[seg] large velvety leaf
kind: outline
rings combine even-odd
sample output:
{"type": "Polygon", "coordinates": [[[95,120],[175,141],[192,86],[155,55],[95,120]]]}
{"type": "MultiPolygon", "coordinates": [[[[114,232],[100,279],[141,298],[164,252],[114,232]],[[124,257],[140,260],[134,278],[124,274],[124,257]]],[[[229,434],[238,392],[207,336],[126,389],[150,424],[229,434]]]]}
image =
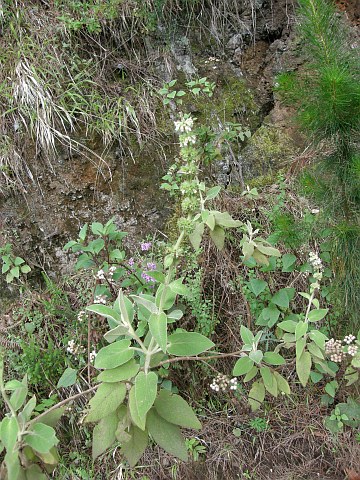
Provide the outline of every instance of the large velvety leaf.
{"type": "Polygon", "coordinates": [[[257,380],[259,381],[254,382],[251,389],[249,393],[248,401],[250,405],[252,411],[255,411],[259,409],[265,397],[265,388],[264,384],[262,380],[257,380]]]}
{"type": "Polygon", "coordinates": [[[185,428],[201,429],[201,424],[197,418],[193,410],[187,402],[180,396],[172,393],[166,390],[161,390],[155,401],[154,406],[158,414],[163,418],[169,422],[185,428]]]}
{"type": "Polygon", "coordinates": [[[86,310],[87,310],[105,317],[117,323],[121,322],[120,321],[120,316],[118,312],[117,312],[113,309],[105,305],[98,304],[94,304],[87,307],[86,306],[86,310]]]}
{"type": "Polygon", "coordinates": [[[67,368],[66,368],[64,372],[60,378],[57,384],[57,388],[64,387],[68,387],[72,385],[76,382],[77,374],[77,370],[69,367],[67,368]]]}
{"type": "Polygon", "coordinates": [[[112,343],[116,341],[119,337],[123,335],[128,335],[129,337],[129,329],[126,327],[122,325],[117,325],[117,326],[113,328],[104,335],[104,337],[108,343],[112,343]]]}
{"type": "Polygon", "coordinates": [[[130,361],[113,369],[105,370],[98,375],[98,380],[102,382],[112,383],[119,382],[133,378],[138,372],[140,367],[138,363],[132,358],[130,361]]]}
{"type": "Polygon", "coordinates": [[[200,248],[200,243],[201,245],[202,238],[204,231],[204,223],[197,223],[194,230],[189,236],[189,239],[194,249],[197,250],[200,248]]]}
{"type": "Polygon", "coordinates": [[[300,357],[296,359],[296,370],[300,381],[303,387],[305,387],[308,381],[309,376],[311,371],[312,361],[311,355],[308,351],[303,351],[300,357]]]}
{"type": "Polygon", "coordinates": [[[24,436],[24,442],[35,450],[41,453],[45,453],[49,452],[52,447],[58,444],[58,440],[56,437],[54,429],[51,427],[42,423],[37,423],[31,428],[30,433],[24,436]]]}
{"type": "Polygon", "coordinates": [[[214,343],[206,337],[198,333],[194,332],[180,332],[170,335],[168,338],[169,343],[168,350],[169,353],[176,356],[189,356],[196,355],[210,349],[214,346],[214,343]]]}
{"type": "Polygon", "coordinates": [[[152,335],[156,341],[159,345],[163,352],[166,352],[167,344],[167,315],[163,312],[156,314],[151,314],[149,320],[149,328],[152,335]]]}
{"type": "Polygon", "coordinates": [[[5,458],[4,458],[7,470],[7,477],[6,477],[8,480],[21,478],[21,475],[23,471],[20,466],[19,458],[18,456],[18,452],[16,452],[8,451],[5,456],[5,458]]]}
{"type": "Polygon", "coordinates": [[[222,250],[224,246],[225,238],[225,233],[224,229],[220,226],[216,225],[214,229],[210,231],[210,236],[214,243],[216,247],[220,250],[222,250]]]}
{"type": "Polygon", "coordinates": [[[244,343],[244,344],[251,345],[254,341],[254,336],[252,332],[248,328],[243,325],[241,325],[240,330],[240,334],[241,338],[244,343]]]}
{"type": "Polygon", "coordinates": [[[278,372],[274,371],[273,374],[276,380],[278,387],[279,391],[284,393],[288,395],[291,393],[289,385],[286,379],[281,375],[278,372]]]}
{"type": "Polygon", "coordinates": [[[117,427],[118,421],[117,414],[114,412],[109,415],[101,419],[99,423],[95,426],[93,431],[92,452],[92,457],[94,460],[105,451],[112,446],[116,439],[115,434],[117,427]]]}
{"type": "Polygon", "coordinates": [[[25,375],[19,387],[15,389],[14,390],[10,398],[10,402],[15,411],[19,410],[23,405],[26,399],[28,391],[27,382],[27,376],[25,375]]]}
{"type": "Polygon", "coordinates": [[[272,395],[276,397],[277,397],[278,391],[278,387],[276,379],[273,374],[270,368],[268,367],[261,367],[260,369],[260,373],[262,377],[266,390],[272,395]]]}
{"type": "Polygon", "coordinates": [[[184,278],[182,277],[183,278],[178,278],[169,284],[170,289],[175,293],[178,295],[184,296],[188,296],[190,293],[189,288],[185,285],[183,284],[184,278]]]}
{"type": "Polygon", "coordinates": [[[156,397],[158,376],[153,372],[146,373],[144,372],[140,372],[135,379],[135,383],[131,389],[129,397],[129,405],[131,417],[134,422],[141,430],[145,430],[146,418],[147,413],[154,403],[156,397]]]}
{"type": "Polygon", "coordinates": [[[96,422],[114,412],[123,401],[126,394],[126,387],[124,383],[120,382],[121,383],[104,383],[100,385],[96,392],[96,393],[89,403],[90,409],[85,419],[85,422],[96,422]]]}
{"type": "Polygon", "coordinates": [[[315,322],[321,320],[325,317],[328,312],[328,309],[319,309],[315,310],[311,310],[308,315],[308,318],[310,322],[315,322]]]}
{"type": "Polygon", "coordinates": [[[130,467],[134,467],[140,459],[144,452],[147,446],[148,442],[148,432],[140,429],[134,425],[132,425],[129,431],[130,438],[128,442],[123,443],[121,448],[121,452],[125,457],[129,463],[130,467]]]}
{"type": "Polygon", "coordinates": [[[123,339],[125,340],[118,341],[107,346],[102,348],[98,353],[95,359],[95,368],[102,369],[111,369],[123,364],[129,361],[133,357],[134,351],[129,348],[131,342],[127,339],[123,339]]]}
{"type": "Polygon", "coordinates": [[[19,414],[18,416],[19,422],[23,424],[23,425],[30,420],[32,414],[36,406],[36,397],[34,394],[33,396],[26,404],[23,409],[19,414]]]}
{"type": "Polygon", "coordinates": [[[263,360],[267,363],[271,365],[283,365],[285,362],[285,360],[280,354],[272,352],[266,352],[264,355],[263,360]]]}
{"type": "Polygon", "coordinates": [[[242,356],[244,357],[239,358],[235,364],[232,372],[234,376],[240,376],[246,374],[251,370],[254,365],[254,361],[247,356],[242,356]]]}
{"type": "Polygon", "coordinates": [[[40,465],[33,464],[25,470],[25,475],[26,480],[46,480],[47,478],[45,474],[44,474],[39,466],[40,465]]]}
{"type": "Polygon", "coordinates": [[[0,424],[0,437],[7,451],[12,451],[15,445],[17,440],[18,430],[18,425],[15,417],[4,417],[0,424]]]}
{"type": "Polygon", "coordinates": [[[167,452],[179,458],[184,461],[187,461],[188,455],[185,443],[178,426],[168,422],[157,413],[155,409],[151,409],[148,414],[147,423],[147,428],[155,442],[167,452]]]}

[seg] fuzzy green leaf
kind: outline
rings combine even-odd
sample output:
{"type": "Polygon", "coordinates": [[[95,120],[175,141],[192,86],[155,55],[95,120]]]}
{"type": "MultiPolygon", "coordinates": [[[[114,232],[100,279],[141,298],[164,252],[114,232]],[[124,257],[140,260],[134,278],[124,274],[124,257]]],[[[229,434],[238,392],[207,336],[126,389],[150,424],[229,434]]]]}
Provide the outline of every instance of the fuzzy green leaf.
{"type": "Polygon", "coordinates": [[[8,452],[11,452],[16,444],[18,432],[18,425],[15,417],[4,417],[0,424],[0,438],[5,447],[8,452]]]}
{"type": "Polygon", "coordinates": [[[86,310],[98,314],[112,320],[117,323],[120,323],[120,316],[118,312],[117,312],[113,309],[105,305],[95,304],[89,306],[88,307],[87,305],[86,310]]]}
{"type": "Polygon", "coordinates": [[[286,332],[293,333],[295,333],[297,322],[296,322],[292,320],[285,320],[285,321],[278,323],[277,326],[286,332]]]}
{"type": "Polygon", "coordinates": [[[99,382],[114,383],[119,382],[124,380],[128,380],[134,377],[138,372],[140,367],[138,363],[133,359],[122,365],[112,369],[105,370],[99,374],[97,378],[99,382]]]}
{"type": "Polygon", "coordinates": [[[316,322],[323,319],[326,315],[328,313],[328,309],[318,309],[314,310],[311,310],[308,315],[308,318],[310,322],[316,322]]]}
{"type": "Polygon", "coordinates": [[[53,428],[43,423],[37,423],[33,425],[29,433],[24,436],[24,442],[36,451],[41,453],[45,453],[49,452],[52,447],[58,445],[58,439],[56,438],[55,431],[53,428]]]}
{"type": "Polygon", "coordinates": [[[308,323],[301,321],[299,321],[296,327],[295,332],[295,340],[297,340],[302,337],[307,333],[308,327],[308,323]]]}
{"type": "Polygon", "coordinates": [[[149,328],[152,335],[164,353],[166,353],[167,345],[167,315],[163,312],[156,314],[151,314],[149,320],[149,328]]]}
{"type": "Polygon", "coordinates": [[[148,430],[155,442],[167,452],[179,458],[184,461],[187,461],[188,455],[185,443],[178,426],[168,422],[157,413],[155,409],[151,409],[148,414],[147,425],[148,430]]]}
{"type": "Polygon", "coordinates": [[[134,384],[130,391],[129,398],[129,403],[130,413],[133,421],[141,430],[145,430],[146,420],[147,413],[153,405],[157,394],[157,386],[158,376],[153,372],[146,373],[141,371],[137,376],[134,384]]]}
{"type": "Polygon", "coordinates": [[[130,467],[133,468],[138,462],[146,449],[148,442],[148,432],[140,429],[133,424],[130,428],[129,433],[130,439],[126,442],[122,442],[121,452],[125,457],[129,463],[130,467]]]}
{"type": "Polygon", "coordinates": [[[263,361],[271,365],[281,365],[285,364],[285,360],[280,354],[272,352],[267,352],[264,354],[263,361]]]}
{"type": "Polygon", "coordinates": [[[198,250],[200,247],[204,230],[204,223],[198,223],[191,234],[189,234],[189,238],[190,242],[194,249],[194,250],[198,250]]]}
{"type": "Polygon", "coordinates": [[[116,410],[123,401],[126,394],[126,387],[124,383],[120,382],[118,383],[102,383],[97,390],[93,398],[89,402],[90,408],[85,418],[85,423],[96,422],[109,415],[116,410]]]}
{"type": "Polygon", "coordinates": [[[263,255],[270,256],[280,257],[281,255],[281,254],[278,249],[274,248],[275,247],[266,246],[260,243],[257,243],[256,246],[257,250],[263,254],[263,255]]]}
{"type": "Polygon", "coordinates": [[[57,384],[57,388],[63,387],[65,388],[74,385],[76,381],[77,375],[77,370],[72,368],[68,367],[63,373],[59,380],[57,384]]]}
{"type": "Polygon", "coordinates": [[[173,355],[178,356],[191,356],[196,355],[210,349],[214,347],[214,343],[206,337],[198,333],[194,332],[179,332],[173,334],[168,337],[169,344],[168,348],[168,352],[173,355]]]}
{"type": "Polygon", "coordinates": [[[251,351],[249,354],[250,359],[252,359],[255,363],[259,364],[262,361],[263,357],[263,352],[259,350],[255,350],[257,351],[251,351]]]}
{"type": "Polygon", "coordinates": [[[244,357],[239,358],[235,364],[233,370],[232,374],[235,376],[240,376],[249,373],[251,369],[252,369],[254,365],[254,361],[252,360],[247,356],[242,356],[244,357]]]}
{"type": "Polygon", "coordinates": [[[124,325],[118,325],[114,328],[113,328],[107,332],[104,336],[105,339],[108,343],[112,343],[116,341],[120,336],[124,336],[125,335],[129,336],[129,332],[128,328],[123,326],[124,325]]]}
{"type": "Polygon", "coordinates": [[[130,344],[130,340],[124,339],[125,340],[118,341],[107,346],[102,348],[98,353],[95,359],[95,368],[100,369],[111,369],[123,364],[127,362],[132,358],[134,354],[133,350],[129,349],[130,344]]]}
{"type": "Polygon", "coordinates": [[[278,393],[278,385],[276,379],[273,374],[273,373],[269,367],[261,367],[260,369],[260,373],[262,377],[264,384],[265,387],[268,392],[275,397],[277,397],[278,393]]]}
{"type": "Polygon", "coordinates": [[[117,428],[118,421],[117,414],[114,412],[99,420],[101,421],[95,426],[93,431],[92,448],[92,455],[93,461],[100,455],[113,445],[116,439],[115,433],[117,428]]]}
{"type": "Polygon", "coordinates": [[[250,329],[249,329],[243,325],[241,325],[240,330],[240,335],[242,340],[244,344],[248,345],[252,345],[252,344],[254,341],[254,336],[250,329]]]}
{"type": "Polygon", "coordinates": [[[166,390],[162,389],[155,401],[154,406],[158,414],[167,421],[185,428],[199,429],[201,428],[201,424],[197,418],[193,410],[183,398],[166,390]]]}
{"type": "Polygon", "coordinates": [[[220,186],[216,186],[211,188],[207,191],[206,199],[205,199],[206,201],[209,200],[216,198],[221,190],[221,188],[220,186]]]}
{"type": "Polygon", "coordinates": [[[312,364],[312,360],[311,355],[308,351],[303,351],[301,355],[301,356],[296,358],[296,369],[300,382],[304,388],[306,386],[310,373],[312,364]]]}
{"type": "Polygon", "coordinates": [[[210,230],[210,236],[214,243],[216,247],[220,250],[222,250],[224,246],[225,238],[225,233],[224,229],[220,226],[216,225],[213,230],[210,230]]]}
{"type": "Polygon", "coordinates": [[[274,377],[276,380],[278,388],[279,391],[284,393],[288,395],[290,395],[291,392],[290,387],[286,379],[281,375],[278,372],[274,371],[273,373],[274,377]]]}
{"type": "Polygon", "coordinates": [[[251,389],[249,393],[248,401],[253,412],[259,409],[264,400],[265,396],[265,388],[264,384],[262,380],[257,380],[259,381],[254,382],[251,389]]]}

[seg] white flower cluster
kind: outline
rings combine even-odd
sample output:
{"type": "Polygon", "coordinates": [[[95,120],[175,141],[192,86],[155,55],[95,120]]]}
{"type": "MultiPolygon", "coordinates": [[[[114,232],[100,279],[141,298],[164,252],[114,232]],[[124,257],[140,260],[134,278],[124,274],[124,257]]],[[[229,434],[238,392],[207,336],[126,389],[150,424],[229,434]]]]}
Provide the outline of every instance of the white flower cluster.
{"type": "Polygon", "coordinates": [[[77,356],[75,355],[83,354],[85,351],[85,347],[78,345],[75,344],[75,340],[71,339],[73,340],[68,341],[68,343],[67,352],[71,354],[77,356]]]}
{"type": "Polygon", "coordinates": [[[89,355],[89,360],[92,364],[94,362],[97,355],[96,351],[95,350],[95,349],[91,351],[89,355]]]}
{"type": "Polygon", "coordinates": [[[186,135],[181,135],[180,138],[180,147],[186,147],[190,144],[195,144],[196,142],[196,137],[195,135],[191,135],[185,136],[186,135]]]}
{"type": "Polygon", "coordinates": [[[194,122],[192,117],[188,115],[183,115],[180,119],[179,121],[174,121],[175,127],[175,131],[176,131],[180,133],[187,133],[191,132],[193,125],[194,122]]]}
{"type": "Polygon", "coordinates": [[[344,337],[344,343],[348,344],[349,345],[357,338],[353,335],[351,334],[344,337]]]}
{"type": "Polygon", "coordinates": [[[208,60],[207,60],[203,63],[208,64],[210,62],[220,62],[221,60],[215,57],[209,57],[208,60]]]}
{"type": "MultiPolygon", "coordinates": [[[[97,273],[95,277],[97,279],[101,280],[105,280],[105,273],[103,269],[100,269],[97,273]]],[[[116,267],[115,266],[111,266],[109,269],[109,271],[107,273],[108,277],[112,278],[113,275],[116,269],[116,267]]]]}
{"type": "Polygon", "coordinates": [[[79,312],[77,316],[77,319],[80,323],[84,321],[87,317],[87,316],[86,312],[82,310],[82,311],[79,312]]]}
{"type": "Polygon", "coordinates": [[[227,375],[219,374],[217,376],[210,385],[210,388],[216,392],[220,391],[225,392],[227,389],[232,390],[237,390],[238,385],[238,381],[236,377],[233,377],[231,380],[227,375]]]}
{"type": "Polygon", "coordinates": [[[345,346],[342,345],[342,341],[338,340],[330,339],[325,345],[325,352],[330,355],[330,359],[335,362],[341,362],[344,357],[345,352],[346,353],[351,356],[355,356],[358,353],[359,349],[358,345],[351,343],[357,338],[351,334],[344,337],[343,343],[345,343],[345,346]]]}
{"type": "Polygon", "coordinates": [[[347,352],[350,356],[355,356],[358,352],[359,349],[357,345],[349,345],[347,352]]]}
{"type": "Polygon", "coordinates": [[[333,338],[329,340],[329,341],[325,343],[325,352],[330,355],[330,360],[334,362],[341,362],[343,358],[343,349],[341,340],[334,340],[333,338]]]}
{"type": "Polygon", "coordinates": [[[103,269],[101,269],[97,272],[96,277],[97,279],[101,280],[105,280],[105,274],[103,269]]]}
{"type": "Polygon", "coordinates": [[[317,253],[313,252],[309,252],[309,262],[313,268],[314,272],[312,276],[315,278],[315,282],[311,284],[310,289],[311,287],[311,291],[313,291],[320,288],[320,283],[322,279],[323,273],[323,266],[322,262],[317,253]]]}
{"type": "Polygon", "coordinates": [[[94,299],[94,303],[98,304],[102,304],[106,305],[107,297],[106,295],[97,295],[94,299]]]}

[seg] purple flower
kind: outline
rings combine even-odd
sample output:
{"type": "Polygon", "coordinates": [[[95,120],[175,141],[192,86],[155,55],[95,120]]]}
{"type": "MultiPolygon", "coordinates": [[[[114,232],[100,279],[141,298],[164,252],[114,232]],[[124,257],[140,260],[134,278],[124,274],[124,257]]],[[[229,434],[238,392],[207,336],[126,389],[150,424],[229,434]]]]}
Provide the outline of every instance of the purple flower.
{"type": "Polygon", "coordinates": [[[148,262],[147,265],[147,269],[150,270],[156,270],[156,264],[153,262],[148,262]]]}
{"type": "Polygon", "coordinates": [[[148,283],[152,282],[155,280],[147,274],[148,273],[142,272],[141,277],[148,283]]]}
{"type": "Polygon", "coordinates": [[[152,244],[151,242],[145,242],[141,243],[141,250],[143,251],[147,251],[151,248],[152,244]]]}
{"type": "Polygon", "coordinates": [[[128,264],[131,268],[134,264],[135,263],[133,258],[131,257],[128,261],[128,264]]]}

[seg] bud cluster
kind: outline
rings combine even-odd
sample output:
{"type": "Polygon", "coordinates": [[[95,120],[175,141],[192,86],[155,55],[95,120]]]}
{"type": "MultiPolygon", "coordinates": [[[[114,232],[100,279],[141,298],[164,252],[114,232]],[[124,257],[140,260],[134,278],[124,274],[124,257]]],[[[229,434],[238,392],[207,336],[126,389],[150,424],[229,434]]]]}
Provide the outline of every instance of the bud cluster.
{"type": "Polygon", "coordinates": [[[94,303],[99,304],[103,304],[105,305],[107,300],[107,296],[105,295],[97,295],[94,299],[94,303]]]}
{"type": "Polygon", "coordinates": [[[106,272],[102,269],[99,270],[96,275],[95,278],[99,280],[105,280],[107,275],[109,281],[111,282],[112,280],[113,275],[116,270],[116,268],[115,266],[111,266],[108,272],[106,272]]]}
{"type": "Polygon", "coordinates": [[[188,114],[186,114],[181,116],[180,120],[174,122],[176,132],[183,133],[187,133],[191,132],[194,123],[193,118],[188,114]]]}
{"type": "Polygon", "coordinates": [[[343,349],[341,340],[334,340],[332,337],[325,345],[325,350],[326,354],[330,355],[330,357],[331,361],[336,362],[341,362],[343,358],[343,349]]]}
{"type": "Polygon", "coordinates": [[[84,321],[85,319],[86,321],[87,316],[86,311],[83,311],[83,310],[78,313],[77,318],[78,322],[80,322],[80,323],[84,321]]]}
{"type": "Polygon", "coordinates": [[[343,342],[339,340],[330,339],[329,341],[325,343],[325,353],[329,355],[331,360],[335,362],[341,362],[343,359],[346,353],[353,357],[358,353],[359,349],[358,345],[352,343],[356,338],[354,335],[350,334],[345,336],[343,342]]]}
{"type": "Polygon", "coordinates": [[[212,380],[214,381],[210,384],[210,388],[216,392],[220,391],[224,392],[228,390],[237,390],[238,385],[238,381],[236,377],[234,377],[230,379],[227,375],[219,374],[212,380]]]}
{"type": "Polygon", "coordinates": [[[312,266],[314,271],[312,276],[314,277],[315,281],[315,282],[310,285],[310,288],[312,292],[315,290],[320,288],[320,283],[322,279],[323,273],[323,267],[322,262],[317,253],[313,252],[309,252],[309,262],[311,266],[312,266]]]}
{"type": "Polygon", "coordinates": [[[81,345],[76,345],[74,340],[73,339],[69,341],[68,342],[67,352],[75,356],[81,354],[85,353],[85,347],[81,345]]]}

